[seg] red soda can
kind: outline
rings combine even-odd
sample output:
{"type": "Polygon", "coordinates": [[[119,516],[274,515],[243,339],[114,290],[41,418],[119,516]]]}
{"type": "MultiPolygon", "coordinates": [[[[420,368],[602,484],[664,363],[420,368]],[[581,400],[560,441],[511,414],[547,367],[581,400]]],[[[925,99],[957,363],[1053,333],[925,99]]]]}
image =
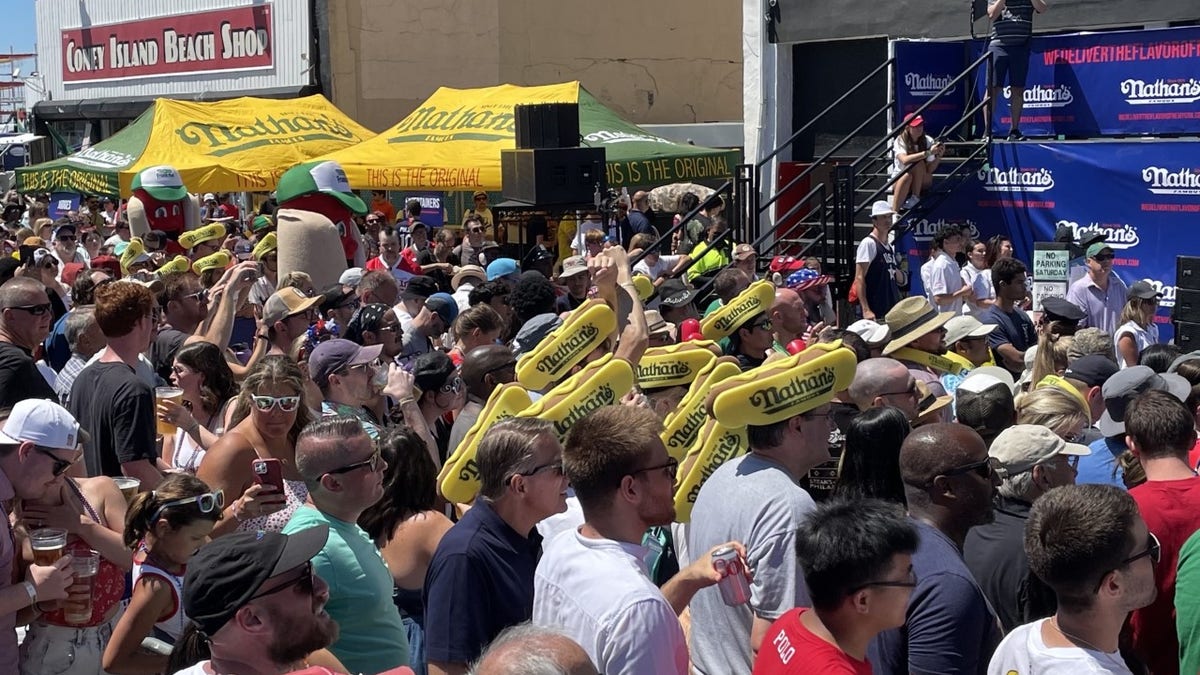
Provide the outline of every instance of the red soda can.
{"type": "Polygon", "coordinates": [[[734,546],[724,546],[714,551],[712,557],[714,568],[722,577],[718,584],[721,593],[722,599],[726,605],[734,606],[744,604],[750,600],[750,587],[747,575],[738,551],[734,546]]]}

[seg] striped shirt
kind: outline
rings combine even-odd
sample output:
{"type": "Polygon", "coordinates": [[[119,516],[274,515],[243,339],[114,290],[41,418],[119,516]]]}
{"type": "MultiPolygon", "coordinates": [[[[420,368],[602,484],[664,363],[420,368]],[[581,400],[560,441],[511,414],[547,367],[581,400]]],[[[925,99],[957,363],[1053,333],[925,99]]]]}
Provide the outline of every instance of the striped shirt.
{"type": "MultiPolygon", "coordinates": [[[[1031,0],[1007,0],[1005,7],[1002,11],[1000,17],[993,22],[990,38],[992,42],[1004,45],[1022,45],[1028,42],[1032,35],[1032,29],[1034,8],[1031,0]]],[[[993,5],[998,0],[989,0],[989,5],[993,5]]]]}

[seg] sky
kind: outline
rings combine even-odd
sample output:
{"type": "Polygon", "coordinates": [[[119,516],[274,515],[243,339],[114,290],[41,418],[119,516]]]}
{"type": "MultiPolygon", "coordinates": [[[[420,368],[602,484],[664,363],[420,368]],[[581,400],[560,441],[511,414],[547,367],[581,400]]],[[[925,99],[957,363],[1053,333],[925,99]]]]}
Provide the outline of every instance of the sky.
{"type": "Polygon", "coordinates": [[[3,28],[0,28],[0,52],[32,53],[35,48],[36,31],[35,24],[35,0],[8,0],[5,4],[3,28]]]}

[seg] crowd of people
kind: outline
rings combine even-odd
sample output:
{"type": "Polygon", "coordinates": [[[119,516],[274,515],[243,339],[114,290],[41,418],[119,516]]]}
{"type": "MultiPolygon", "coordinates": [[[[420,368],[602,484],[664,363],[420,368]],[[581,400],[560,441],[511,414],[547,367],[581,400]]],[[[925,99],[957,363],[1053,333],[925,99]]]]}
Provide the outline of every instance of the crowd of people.
{"type": "Polygon", "coordinates": [[[719,198],[687,197],[688,219],[662,245],[639,192],[607,224],[587,213],[561,251],[544,239],[522,260],[505,257],[485,193],[463,217],[461,234],[421,223],[419,203],[397,211],[379,194],[361,219],[362,262],[322,289],[302,270],[280,270],[277,223],[269,211],[246,216],[222,196],[205,195],[204,222],[178,236],[130,237],[122,211],[96,200],[46,226],[42,203],[9,210],[22,251],[0,260],[0,495],[9,536],[0,538],[0,672],[49,674],[514,673],[648,674],[1193,672],[1200,668],[1200,612],[1186,599],[1200,576],[1200,481],[1200,357],[1157,344],[1154,287],[1120,282],[1103,241],[1086,242],[1083,271],[1065,298],[1047,298],[1031,317],[1025,266],[1004,238],[976,243],[957,225],[939,231],[921,275],[926,294],[911,296],[889,236],[895,210],[887,201],[873,205],[873,230],[857,248],[852,320],[841,323],[820,260],[780,256],[760,262],[753,247],[728,241],[719,198]],[[177,245],[185,262],[159,253],[177,245]],[[43,557],[54,536],[59,557],[43,557]]]}

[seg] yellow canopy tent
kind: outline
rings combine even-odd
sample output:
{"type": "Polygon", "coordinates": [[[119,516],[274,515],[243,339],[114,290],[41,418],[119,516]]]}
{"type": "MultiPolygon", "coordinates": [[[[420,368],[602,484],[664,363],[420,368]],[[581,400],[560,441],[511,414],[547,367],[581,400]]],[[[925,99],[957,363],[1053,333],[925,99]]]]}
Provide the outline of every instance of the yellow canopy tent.
{"type": "Polygon", "coordinates": [[[129,195],[132,177],[145,168],[166,163],[176,168],[191,192],[273,191],[280,175],[290,167],[324,153],[351,146],[373,137],[374,133],[349,118],[321,95],[285,100],[244,97],[214,102],[192,102],[160,98],[124,130],[93,146],[70,156],[17,170],[17,189],[23,192],[75,192],[83,194],[129,195]]]}
{"type": "Polygon", "coordinates": [[[732,177],[738,152],[679,144],[654,135],[626,121],[603,105],[576,82],[528,87],[509,85],[464,90],[442,87],[398,124],[366,142],[319,157],[340,162],[352,187],[359,189],[501,190],[500,152],[515,147],[514,105],[518,104],[578,102],[583,147],[605,147],[609,187],[652,185],[732,177]]]}

